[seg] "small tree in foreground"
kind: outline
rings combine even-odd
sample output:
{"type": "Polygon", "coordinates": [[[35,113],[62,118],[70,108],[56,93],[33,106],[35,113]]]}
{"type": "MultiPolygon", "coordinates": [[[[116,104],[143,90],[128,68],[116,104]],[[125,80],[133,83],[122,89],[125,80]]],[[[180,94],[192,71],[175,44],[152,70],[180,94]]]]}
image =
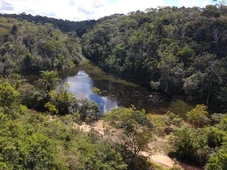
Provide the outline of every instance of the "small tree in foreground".
{"type": "Polygon", "coordinates": [[[207,116],[208,114],[207,110],[207,106],[203,105],[199,105],[201,104],[195,106],[197,107],[193,109],[186,114],[187,117],[189,122],[190,122],[196,126],[197,127],[202,127],[207,124],[210,120],[207,116]]]}
{"type": "Polygon", "coordinates": [[[106,120],[110,122],[115,128],[122,132],[123,133],[117,133],[119,139],[124,146],[128,149],[132,151],[135,156],[138,156],[141,151],[147,151],[150,149],[148,145],[154,138],[152,131],[151,131],[153,126],[150,120],[146,116],[144,111],[140,111],[136,110],[133,108],[116,108],[118,109],[114,109],[107,115],[106,116],[106,120]]]}

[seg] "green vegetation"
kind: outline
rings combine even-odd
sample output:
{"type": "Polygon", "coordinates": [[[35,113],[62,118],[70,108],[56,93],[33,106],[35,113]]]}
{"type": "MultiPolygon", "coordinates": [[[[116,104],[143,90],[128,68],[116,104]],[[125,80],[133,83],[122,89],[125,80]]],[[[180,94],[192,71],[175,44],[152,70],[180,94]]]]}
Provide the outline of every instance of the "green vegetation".
{"type": "Polygon", "coordinates": [[[171,142],[174,147],[174,153],[177,158],[184,161],[193,162],[198,165],[202,166],[206,165],[206,169],[225,169],[226,161],[226,152],[224,152],[226,149],[226,140],[227,135],[224,123],[226,120],[226,115],[222,115],[219,121],[214,121],[211,117],[211,121],[216,122],[213,126],[209,125],[205,126],[205,122],[209,120],[206,116],[206,107],[203,105],[198,105],[193,109],[187,113],[188,118],[192,122],[194,126],[189,126],[185,124],[185,125],[179,128],[174,129],[172,139],[171,137],[171,142]]]}
{"type": "Polygon", "coordinates": [[[124,146],[133,152],[135,156],[138,156],[141,151],[144,151],[149,150],[148,144],[152,141],[153,137],[152,130],[152,126],[153,126],[151,122],[147,117],[144,112],[145,111],[136,111],[135,108],[131,108],[127,109],[128,108],[124,108],[120,109],[114,109],[108,113],[106,117],[107,121],[109,120],[114,127],[118,129],[122,129],[123,131],[123,136],[121,133],[120,138],[121,142],[122,140],[123,146],[124,146]]]}
{"type": "MultiPolygon", "coordinates": [[[[23,15],[0,15],[0,152],[0,170],[29,169],[77,169],[108,170],[163,169],[150,162],[148,158],[141,155],[142,151],[150,154],[156,149],[149,146],[158,137],[162,137],[167,135],[173,148],[169,154],[180,160],[192,162],[209,170],[220,170],[227,169],[227,117],[225,113],[227,108],[227,47],[227,7],[220,3],[216,6],[209,5],[202,9],[196,7],[188,8],[165,7],[156,9],[148,9],[144,12],[139,11],[133,12],[126,16],[117,14],[94,21],[81,22],[74,28],[74,23],[37,16],[23,15]],[[113,73],[121,78],[127,78],[132,81],[148,86],[152,89],[170,95],[180,95],[199,104],[185,114],[188,122],[184,122],[180,116],[170,112],[160,116],[154,115],[146,115],[144,110],[137,110],[133,107],[129,108],[117,108],[105,114],[104,120],[108,126],[103,137],[93,129],[88,132],[81,131],[74,127],[82,122],[91,123],[100,119],[98,104],[87,99],[80,100],[67,91],[68,84],[57,88],[59,81],[58,72],[77,66],[82,60],[83,54],[106,71],[113,73]],[[208,107],[224,113],[209,115],[208,107]]],[[[177,103],[189,108],[183,101],[178,99],[177,103]]],[[[94,93],[102,93],[98,88],[93,88],[94,93]]],[[[178,107],[176,103],[168,108],[178,107]]],[[[177,165],[171,169],[181,169],[177,165]]],[[[90,72],[94,71],[91,67],[90,72]]],[[[114,80],[118,82],[122,80],[114,80]]]]}
{"type": "MultiPolygon", "coordinates": [[[[152,124],[143,111],[138,111],[133,108],[128,109],[124,108],[111,111],[106,119],[116,125],[118,125],[113,127],[123,129],[123,133],[118,135],[116,138],[123,142],[117,142],[109,138],[104,138],[96,132],[92,130],[87,133],[79,131],[74,126],[76,122],[97,120],[97,116],[98,108],[96,104],[87,100],[80,101],[66,91],[66,86],[56,90],[45,89],[46,83],[41,84],[43,91],[34,91],[35,94],[39,93],[38,99],[34,104],[41,106],[46,109],[45,113],[29,110],[25,105],[20,104],[23,101],[20,92],[13,88],[6,79],[2,79],[0,86],[0,97],[1,95],[0,106],[0,169],[60,169],[76,169],[80,170],[87,169],[101,170],[99,169],[112,170],[140,169],[141,167],[145,170],[156,166],[152,164],[143,157],[139,155],[140,151],[146,151],[148,148],[148,143],[153,139],[152,124]]],[[[54,73],[45,71],[48,75],[54,73]]],[[[42,75],[41,82],[44,80],[42,75]]]]}
{"type": "Polygon", "coordinates": [[[88,134],[82,133],[77,130],[72,128],[74,117],[70,115],[61,117],[55,117],[54,120],[50,120],[46,115],[28,110],[17,110],[15,106],[11,111],[1,109],[0,113],[1,117],[0,122],[0,166],[0,170],[27,169],[69,169],[76,169],[80,170],[93,168],[94,169],[103,169],[110,170],[114,169],[123,170],[128,166],[124,162],[120,152],[119,151],[118,146],[113,143],[108,142],[108,143],[102,140],[92,132],[88,134]],[[21,115],[16,118],[11,118],[8,112],[16,112],[21,115]]]}
{"type": "Polygon", "coordinates": [[[227,108],[226,101],[226,79],[227,73],[226,58],[227,54],[226,45],[227,41],[226,36],[227,25],[226,6],[221,5],[217,6],[209,5],[203,9],[196,7],[191,8],[163,7],[156,9],[151,8],[146,10],[146,12],[136,11],[138,12],[132,12],[128,15],[115,15],[104,18],[95,24],[94,27],[82,36],[83,52],[86,57],[93,61],[106,71],[122,77],[150,87],[155,90],[158,90],[173,95],[179,94],[190,100],[205,104],[211,108],[221,112],[227,108]]]}
{"type": "Polygon", "coordinates": [[[208,115],[207,108],[205,105],[197,105],[196,108],[193,109],[185,115],[188,117],[188,121],[192,123],[197,127],[201,127],[205,125],[206,124],[208,124],[210,120],[209,119],[207,116],[208,115]]]}
{"type": "Polygon", "coordinates": [[[16,20],[18,19],[1,17],[0,18],[1,23],[0,28],[0,41],[1,45],[0,50],[0,74],[4,76],[10,75],[14,73],[23,74],[39,74],[40,71],[47,70],[62,70],[67,69],[74,66],[80,62],[82,58],[81,46],[79,40],[75,37],[70,35],[66,35],[62,33],[59,29],[54,28],[51,24],[47,23],[44,25],[31,23],[31,22],[16,20]]]}
{"type": "MultiPolygon", "coordinates": [[[[16,14],[0,14],[0,16],[2,16],[6,18],[15,18],[19,20],[25,20],[29,22],[34,22],[37,24],[41,24],[45,25],[46,23],[50,23],[59,28],[62,32],[67,33],[70,35],[77,36],[81,37],[88,29],[91,29],[96,22],[95,20],[88,20],[76,22],[71,21],[52,18],[45,17],[37,15],[35,16],[29,15],[31,14],[25,15],[27,14],[23,13],[18,15],[16,14]]],[[[4,30],[3,31],[4,33],[4,30]]]]}

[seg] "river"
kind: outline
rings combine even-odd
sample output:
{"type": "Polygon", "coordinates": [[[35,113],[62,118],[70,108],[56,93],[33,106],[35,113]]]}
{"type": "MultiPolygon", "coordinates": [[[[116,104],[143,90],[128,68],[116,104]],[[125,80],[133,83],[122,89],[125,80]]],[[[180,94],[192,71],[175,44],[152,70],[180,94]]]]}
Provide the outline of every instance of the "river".
{"type": "MultiPolygon", "coordinates": [[[[65,78],[61,81],[60,85],[64,85],[66,82],[70,86],[68,90],[70,92],[80,99],[87,98],[94,101],[99,105],[101,114],[109,111],[114,108],[119,107],[129,107],[133,105],[138,109],[145,109],[147,113],[156,114],[164,114],[168,111],[170,111],[181,116],[183,118],[185,118],[185,113],[195,107],[194,106],[178,98],[174,99],[171,101],[166,101],[164,96],[147,88],[134,83],[123,80],[105,72],[91,62],[85,59],[80,66],[66,74],[65,78]],[[100,89],[100,94],[94,93],[93,90],[94,87],[100,89]]],[[[181,164],[184,169],[189,170],[201,170],[200,168],[196,168],[185,164],[181,164]]]]}
{"type": "Polygon", "coordinates": [[[101,113],[110,111],[112,108],[121,107],[129,107],[133,105],[138,109],[145,109],[147,113],[158,114],[163,114],[167,112],[167,111],[171,111],[182,116],[184,118],[187,111],[191,110],[194,106],[178,98],[171,101],[166,101],[165,97],[160,94],[156,92],[152,91],[146,87],[143,87],[137,84],[130,82],[117,78],[112,75],[105,72],[91,62],[85,59],[80,66],[75,69],[75,70],[70,72],[70,76],[64,78],[60,84],[61,85],[67,82],[70,86],[68,90],[70,92],[80,99],[87,98],[94,101],[99,105],[101,113]],[[94,87],[98,88],[101,92],[98,94],[93,92],[94,87]]]}

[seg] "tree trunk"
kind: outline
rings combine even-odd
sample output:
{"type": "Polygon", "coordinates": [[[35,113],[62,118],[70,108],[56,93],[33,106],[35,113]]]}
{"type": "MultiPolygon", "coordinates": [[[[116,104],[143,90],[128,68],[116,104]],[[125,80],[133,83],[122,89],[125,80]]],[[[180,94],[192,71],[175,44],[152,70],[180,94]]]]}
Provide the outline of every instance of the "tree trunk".
{"type": "Polygon", "coordinates": [[[169,82],[170,81],[166,80],[165,93],[167,93],[168,89],[169,82]]]}
{"type": "Polygon", "coordinates": [[[211,88],[209,88],[209,89],[206,101],[206,104],[208,107],[209,103],[211,91],[211,88]]]}
{"type": "Polygon", "coordinates": [[[167,76],[167,77],[165,81],[165,93],[167,93],[169,84],[169,70],[167,76]]]}

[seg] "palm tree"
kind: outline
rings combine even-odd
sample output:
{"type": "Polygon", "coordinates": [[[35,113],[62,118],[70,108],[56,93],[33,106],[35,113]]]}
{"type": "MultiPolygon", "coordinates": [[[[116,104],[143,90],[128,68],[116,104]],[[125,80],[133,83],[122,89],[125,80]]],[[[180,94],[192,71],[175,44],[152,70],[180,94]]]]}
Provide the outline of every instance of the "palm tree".
{"type": "Polygon", "coordinates": [[[49,92],[55,88],[60,79],[58,77],[57,72],[53,71],[41,71],[41,80],[43,87],[44,85],[45,90],[49,92]]]}

